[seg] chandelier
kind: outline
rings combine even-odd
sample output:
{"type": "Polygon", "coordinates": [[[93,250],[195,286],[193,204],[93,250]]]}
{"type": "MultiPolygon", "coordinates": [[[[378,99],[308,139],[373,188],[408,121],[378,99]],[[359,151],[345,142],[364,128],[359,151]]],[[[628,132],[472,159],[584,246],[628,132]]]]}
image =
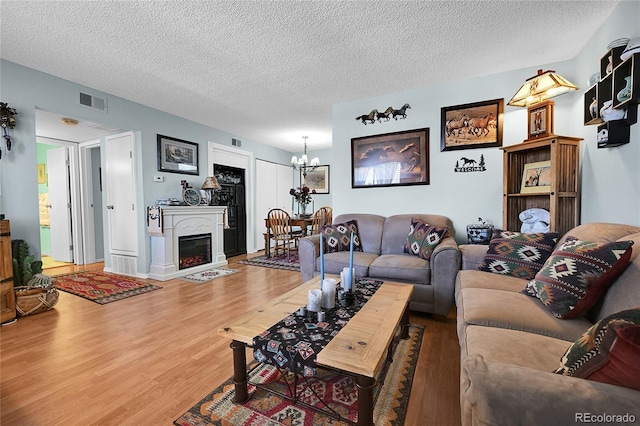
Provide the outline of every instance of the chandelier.
{"type": "Polygon", "coordinates": [[[307,142],[308,136],[303,136],[304,142],[304,151],[303,155],[299,158],[294,155],[291,159],[291,164],[294,170],[300,170],[304,178],[306,178],[308,171],[314,171],[319,165],[319,158],[315,157],[309,162],[307,154],[307,142]]]}

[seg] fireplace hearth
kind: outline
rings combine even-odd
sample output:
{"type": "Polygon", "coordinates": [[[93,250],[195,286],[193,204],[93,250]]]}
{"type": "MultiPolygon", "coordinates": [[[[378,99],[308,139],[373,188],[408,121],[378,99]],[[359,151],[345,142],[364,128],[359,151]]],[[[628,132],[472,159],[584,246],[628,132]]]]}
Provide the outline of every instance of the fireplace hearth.
{"type": "Polygon", "coordinates": [[[202,234],[198,235],[180,236],[178,240],[179,269],[184,269],[206,264],[211,263],[211,234],[202,234]]]}

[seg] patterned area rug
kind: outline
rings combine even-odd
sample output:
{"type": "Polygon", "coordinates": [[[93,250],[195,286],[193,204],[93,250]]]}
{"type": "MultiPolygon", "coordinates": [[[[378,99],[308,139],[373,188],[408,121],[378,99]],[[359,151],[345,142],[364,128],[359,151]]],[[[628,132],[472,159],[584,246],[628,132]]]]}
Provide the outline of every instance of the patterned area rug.
{"type": "Polygon", "coordinates": [[[238,263],[253,265],[278,269],[283,269],[295,271],[300,271],[300,266],[297,252],[292,252],[290,258],[285,254],[275,256],[270,258],[263,255],[240,261],[238,263]]]}
{"type": "MultiPolygon", "coordinates": [[[[178,426],[232,425],[299,425],[310,426],[331,424],[336,425],[346,425],[345,420],[337,420],[326,415],[292,403],[281,397],[249,385],[250,400],[243,404],[233,404],[234,386],[231,378],[217,388],[173,423],[178,426]]],[[[399,342],[374,409],[374,424],[379,425],[403,425],[415,370],[421,345],[424,330],[422,326],[411,325],[410,330],[410,338],[399,342]]],[[[357,391],[354,381],[351,377],[328,372],[324,372],[308,384],[299,378],[298,389],[301,401],[323,409],[323,404],[317,396],[328,402],[329,407],[342,417],[357,422],[357,391]]],[[[280,375],[275,368],[269,365],[262,365],[251,372],[249,381],[267,384],[277,390],[285,392],[287,388],[286,381],[292,378],[280,375]]]]}
{"type": "Polygon", "coordinates": [[[124,276],[99,272],[83,272],[72,274],[52,277],[53,283],[57,289],[85,298],[99,304],[105,304],[162,288],[157,286],[124,276]]]}
{"type": "Polygon", "coordinates": [[[184,276],[179,278],[181,279],[197,283],[202,283],[211,281],[211,280],[238,272],[238,270],[225,268],[213,268],[208,270],[184,276]]]}

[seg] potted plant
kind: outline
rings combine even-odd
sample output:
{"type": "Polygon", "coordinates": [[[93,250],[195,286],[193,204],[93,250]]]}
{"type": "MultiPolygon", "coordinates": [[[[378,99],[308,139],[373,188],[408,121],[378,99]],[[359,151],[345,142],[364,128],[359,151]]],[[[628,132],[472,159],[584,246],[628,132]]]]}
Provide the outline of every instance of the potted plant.
{"type": "Polygon", "coordinates": [[[16,310],[19,316],[23,316],[30,315],[46,311],[52,308],[58,302],[58,292],[53,285],[50,277],[42,274],[42,261],[36,260],[34,256],[29,254],[29,248],[27,243],[23,240],[12,240],[13,265],[14,273],[14,281],[16,300],[16,310]]]}

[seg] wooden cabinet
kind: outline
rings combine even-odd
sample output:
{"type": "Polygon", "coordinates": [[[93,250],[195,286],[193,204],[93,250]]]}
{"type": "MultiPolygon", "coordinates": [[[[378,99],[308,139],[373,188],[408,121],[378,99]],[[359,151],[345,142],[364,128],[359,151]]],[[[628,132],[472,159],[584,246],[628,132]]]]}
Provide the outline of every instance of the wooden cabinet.
{"type": "Polygon", "coordinates": [[[625,48],[624,46],[611,48],[600,60],[600,80],[585,92],[584,99],[584,125],[598,125],[597,138],[597,148],[605,148],[619,146],[630,142],[630,126],[637,122],[637,107],[640,100],[640,54],[634,54],[624,61],[619,57],[625,48]],[[606,103],[611,105],[611,114],[620,114],[621,116],[605,121],[601,115],[601,111],[606,103]],[[621,115],[626,111],[626,116],[621,115]]]}
{"type": "Polygon", "coordinates": [[[0,220],[0,324],[14,319],[16,315],[15,294],[13,280],[13,267],[10,230],[10,224],[8,220],[0,220]]]}
{"type": "Polygon", "coordinates": [[[519,144],[501,148],[504,152],[503,161],[503,229],[514,231],[520,231],[522,223],[518,218],[521,211],[531,208],[541,208],[550,212],[550,230],[563,234],[580,223],[580,181],[579,170],[580,138],[568,137],[555,135],[534,141],[519,144]],[[523,176],[526,164],[549,161],[550,173],[550,185],[548,190],[544,187],[538,192],[533,188],[528,188],[524,194],[522,188],[523,176]]]}

